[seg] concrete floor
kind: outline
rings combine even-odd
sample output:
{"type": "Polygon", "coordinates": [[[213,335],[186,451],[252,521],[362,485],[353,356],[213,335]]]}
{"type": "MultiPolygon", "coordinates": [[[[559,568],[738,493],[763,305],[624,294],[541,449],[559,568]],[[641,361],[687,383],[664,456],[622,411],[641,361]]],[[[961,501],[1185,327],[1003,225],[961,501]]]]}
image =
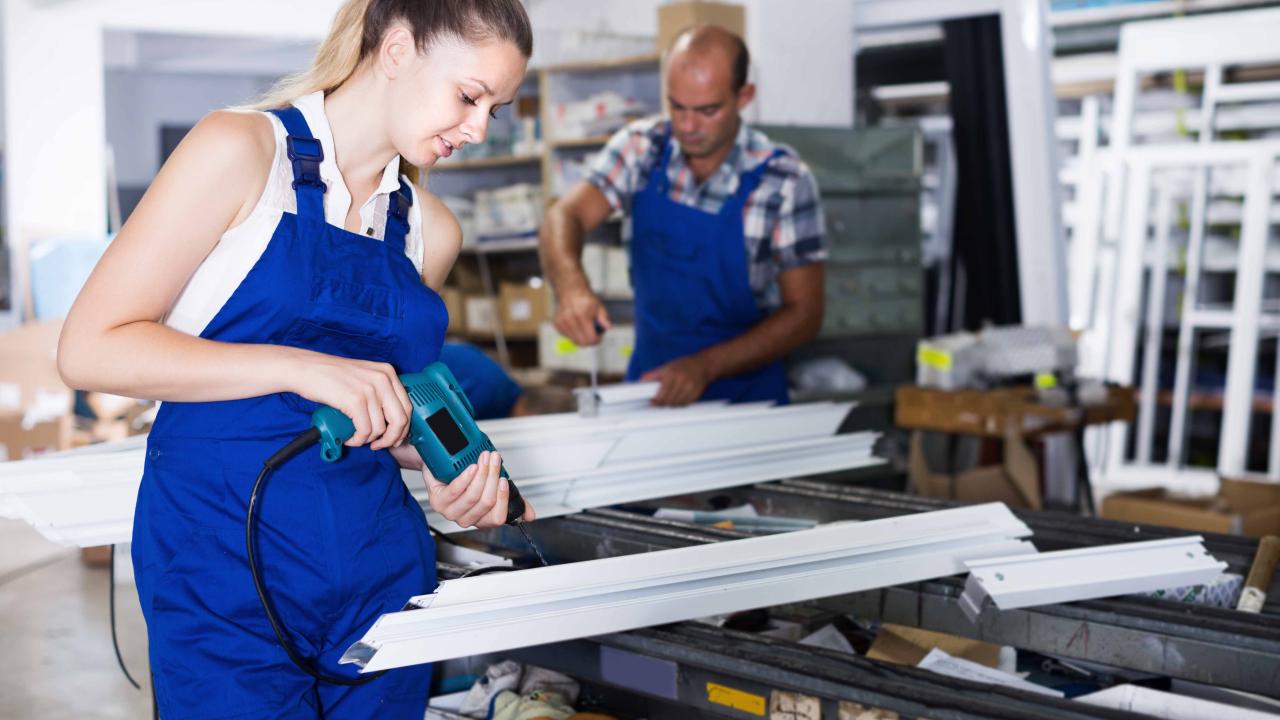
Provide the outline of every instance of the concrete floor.
{"type": "Polygon", "coordinates": [[[117,625],[122,653],[129,670],[142,685],[142,691],[132,688],[119,669],[112,648],[108,606],[108,569],[84,566],[79,551],[48,543],[22,521],[0,519],[0,654],[0,718],[21,718],[25,720],[64,720],[68,718],[140,720],[151,717],[151,701],[147,666],[145,626],[132,582],[117,585],[117,625]]]}

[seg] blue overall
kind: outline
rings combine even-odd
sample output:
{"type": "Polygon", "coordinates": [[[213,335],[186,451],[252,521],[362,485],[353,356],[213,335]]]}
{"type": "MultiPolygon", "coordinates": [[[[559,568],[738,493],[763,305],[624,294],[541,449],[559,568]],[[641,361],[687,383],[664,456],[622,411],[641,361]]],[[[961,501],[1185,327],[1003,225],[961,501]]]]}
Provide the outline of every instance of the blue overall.
{"type": "Polygon", "coordinates": [[[474,409],[476,420],[496,419],[509,417],[523,390],[501,366],[476,347],[464,343],[446,342],[442,348],[439,360],[451,370],[474,409]]]}
{"type": "MultiPolygon", "coordinates": [[[[633,381],[652,369],[744,334],[764,318],[750,286],[744,238],[743,211],[747,200],[757,188],[770,161],[785,152],[780,149],[755,168],[740,175],[738,189],[715,214],[671,200],[667,171],[672,149],[668,134],[664,139],[660,158],[650,171],[645,188],[634,197],[632,210],[631,275],[635,298],[636,342],[626,378],[633,381]]],[[[738,375],[721,378],[707,385],[702,400],[725,399],[731,402],[774,401],[782,405],[789,401],[784,367],[780,361],[738,375]]]]}
{"type": "MultiPolygon", "coordinates": [[[[148,625],[151,664],[161,717],[169,719],[258,718],[422,718],[429,690],[430,666],[405,667],[358,688],[318,683],[292,664],[273,633],[255,592],[245,554],[245,520],[249,493],[266,457],[309,426],[309,415],[318,405],[289,392],[229,401],[163,404],[150,434],[133,532],[133,557],[141,604],[148,625]]],[[[199,337],[220,342],[286,345],[349,358],[391,363],[398,372],[417,371],[438,357],[448,319],[443,300],[421,280],[403,245],[413,196],[405,183],[390,196],[384,241],[325,224],[319,166],[323,151],[299,110],[274,111],[287,129],[298,213],[283,215],[260,259],[199,337]]],[[[393,456],[364,447],[348,448],[338,463],[323,463],[318,448],[301,453],[275,471],[260,502],[259,563],[268,591],[296,649],[326,673],[354,677],[356,667],[335,662],[382,613],[399,610],[410,596],[431,592],[435,586],[435,551],[421,509],[408,494],[393,456]]]]}

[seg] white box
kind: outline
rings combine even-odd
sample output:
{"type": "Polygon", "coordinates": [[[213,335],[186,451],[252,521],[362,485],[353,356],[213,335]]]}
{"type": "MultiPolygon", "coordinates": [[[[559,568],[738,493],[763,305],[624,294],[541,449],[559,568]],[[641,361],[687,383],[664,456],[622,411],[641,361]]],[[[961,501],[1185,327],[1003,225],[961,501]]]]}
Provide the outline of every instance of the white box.
{"type": "Polygon", "coordinates": [[[615,325],[605,333],[603,343],[603,360],[600,371],[615,374],[625,374],[632,355],[634,351],[635,339],[635,329],[633,325],[615,325]]]}
{"type": "Polygon", "coordinates": [[[582,258],[582,266],[590,287],[592,291],[598,294],[605,293],[608,286],[606,248],[600,244],[592,243],[587,243],[583,245],[582,258]]]}
{"type": "Polygon", "coordinates": [[[501,238],[536,233],[545,210],[541,185],[530,183],[519,183],[492,189],[475,191],[474,220],[475,233],[480,240],[493,237],[501,238]]]}
{"type": "Polygon", "coordinates": [[[494,335],[498,323],[498,306],[496,298],[485,296],[469,296],[465,298],[466,333],[473,335],[494,335]]]}
{"type": "Polygon", "coordinates": [[[629,298],[633,296],[633,292],[630,280],[629,267],[629,259],[627,249],[620,247],[607,247],[604,254],[604,266],[605,286],[604,293],[615,298],[629,298]]]}
{"type": "Polygon", "coordinates": [[[590,372],[591,366],[591,353],[597,348],[581,348],[556,330],[553,323],[549,321],[541,324],[539,328],[539,365],[544,369],[590,372]]]}

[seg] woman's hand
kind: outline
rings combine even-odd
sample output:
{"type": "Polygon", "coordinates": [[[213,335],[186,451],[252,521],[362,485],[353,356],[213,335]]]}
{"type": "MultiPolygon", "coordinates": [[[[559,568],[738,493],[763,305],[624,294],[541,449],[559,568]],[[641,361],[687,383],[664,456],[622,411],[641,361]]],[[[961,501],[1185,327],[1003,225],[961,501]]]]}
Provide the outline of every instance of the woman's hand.
{"type": "Polygon", "coordinates": [[[402,443],[408,432],[412,406],[395,370],[390,364],[349,359],[306,350],[290,348],[296,355],[289,372],[290,389],[304,398],[333,407],[351,419],[355,427],[355,433],[345,444],[352,447],[368,444],[373,451],[390,448],[402,443]]]}
{"type": "MultiPolygon", "coordinates": [[[[472,527],[483,528],[500,527],[506,523],[509,499],[509,482],[500,476],[502,458],[498,452],[483,452],[476,464],[469,467],[447,484],[436,479],[424,467],[423,471],[432,509],[447,519],[464,528],[472,527]]],[[[522,520],[531,521],[537,517],[532,507],[526,501],[526,511],[522,520]]]]}

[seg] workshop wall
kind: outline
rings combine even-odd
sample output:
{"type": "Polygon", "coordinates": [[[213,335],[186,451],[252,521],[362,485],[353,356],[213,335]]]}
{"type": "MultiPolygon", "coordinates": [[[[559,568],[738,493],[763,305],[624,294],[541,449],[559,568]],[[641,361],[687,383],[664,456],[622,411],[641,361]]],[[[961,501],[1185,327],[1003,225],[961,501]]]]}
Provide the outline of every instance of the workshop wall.
{"type": "MultiPolygon", "coordinates": [[[[25,262],[24,248],[34,239],[60,235],[92,236],[106,233],[107,212],[103,181],[105,170],[104,31],[115,30],[315,40],[324,36],[338,0],[282,0],[268,4],[249,0],[110,0],[52,3],[35,0],[12,0],[4,4],[3,81],[7,93],[3,116],[6,176],[23,180],[4,184],[8,243],[15,251],[14,263],[25,262]]],[[[16,287],[15,295],[21,299],[24,290],[16,287]]]]}

